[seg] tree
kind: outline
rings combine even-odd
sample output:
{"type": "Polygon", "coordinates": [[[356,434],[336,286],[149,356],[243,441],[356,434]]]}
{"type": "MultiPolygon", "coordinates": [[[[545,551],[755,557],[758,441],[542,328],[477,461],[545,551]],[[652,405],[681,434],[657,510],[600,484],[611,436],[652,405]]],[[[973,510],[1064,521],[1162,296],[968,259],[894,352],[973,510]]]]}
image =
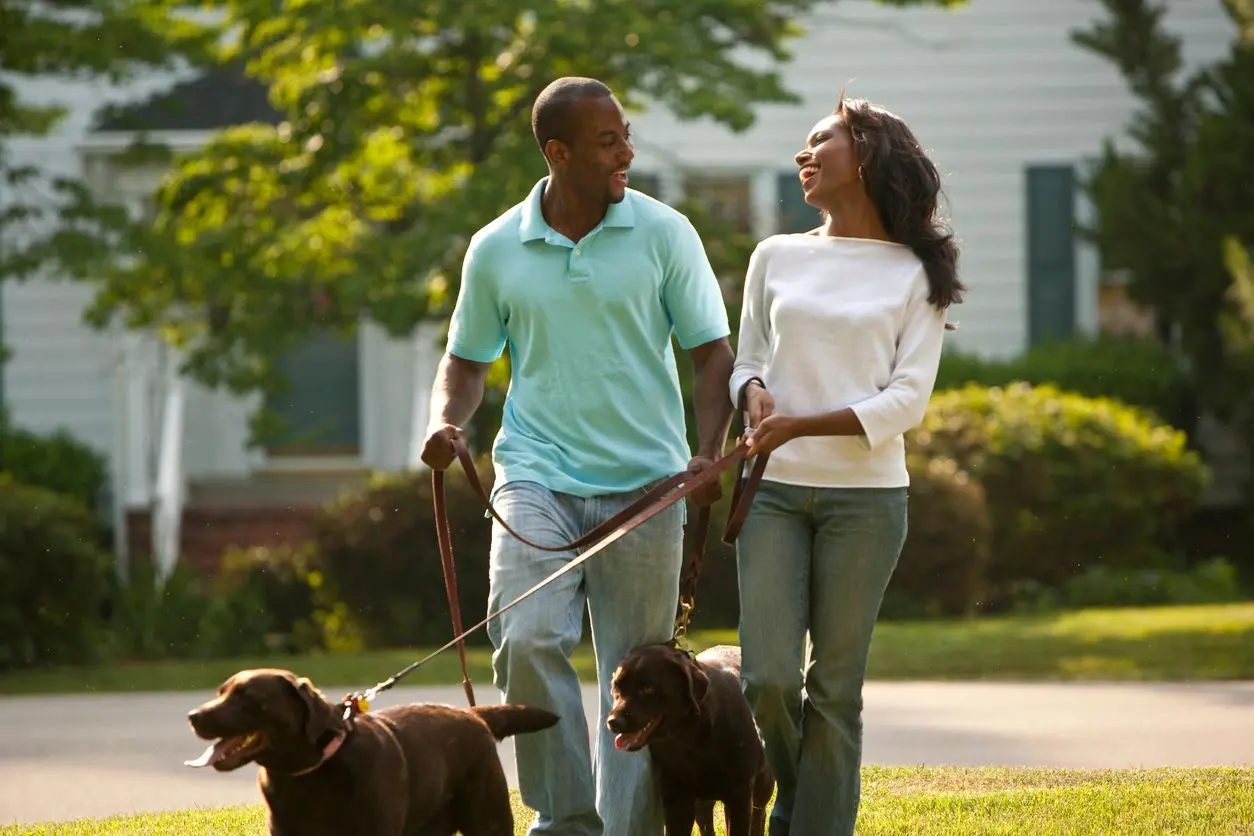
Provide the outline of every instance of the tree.
{"type": "MultiPolygon", "coordinates": [[[[197,152],[178,160],[159,190],[156,222],[141,228],[115,215],[64,231],[65,247],[52,248],[64,271],[99,288],[89,319],[99,325],[120,317],[130,328],[154,328],[185,351],[185,371],[200,382],[242,393],[274,390],[283,386],[274,361],[320,328],[349,332],[365,317],[396,335],[407,334],[421,318],[446,316],[457,293],[459,264],[470,234],[516,201],[544,171],[529,128],[530,103],[550,79],[573,74],[596,76],[610,85],[629,108],[651,100],[685,118],[707,117],[736,131],[749,127],[758,103],[794,101],[774,69],[755,70],[741,56],[750,53],[777,63],[790,57],[785,44],[800,31],[792,21],[820,0],[619,0],[468,4],[429,0],[389,0],[352,4],[275,4],[258,0],[209,0],[232,44],[219,59],[241,61],[248,73],[269,86],[272,104],[287,116],[279,126],[249,124],[223,130],[197,152]]],[[[70,217],[103,217],[85,195],[70,217]]],[[[895,5],[923,2],[954,6],[962,0],[882,0],[895,5]]],[[[263,420],[254,426],[255,440],[274,428],[263,420]]]]}
{"type": "Polygon", "coordinates": [[[16,80],[43,77],[78,78],[105,78],[114,82],[125,81],[141,68],[170,66],[180,58],[203,56],[214,34],[208,27],[170,14],[164,3],[133,0],[60,0],[41,4],[18,0],[0,0],[0,121],[0,188],[6,199],[0,203],[0,278],[27,278],[48,261],[50,225],[61,211],[69,215],[88,206],[81,182],[62,178],[45,181],[38,166],[15,164],[9,143],[17,136],[47,136],[65,115],[60,107],[23,101],[17,92],[16,80]]]}
{"type": "Polygon", "coordinates": [[[1165,5],[1143,0],[1103,0],[1107,18],[1074,36],[1077,43],[1114,62],[1141,103],[1129,129],[1126,150],[1107,140],[1099,163],[1085,186],[1095,205],[1097,220],[1086,232],[1099,248],[1105,268],[1128,271],[1130,297],[1156,314],[1162,335],[1175,340],[1189,360],[1198,383],[1203,407],[1242,426],[1254,465],[1254,420],[1251,416],[1254,366],[1239,339],[1241,293],[1234,291],[1240,257],[1254,245],[1254,90],[1254,5],[1247,0],[1220,0],[1236,26],[1237,35],[1227,56],[1186,76],[1181,58],[1180,40],[1164,28],[1165,5]]]}

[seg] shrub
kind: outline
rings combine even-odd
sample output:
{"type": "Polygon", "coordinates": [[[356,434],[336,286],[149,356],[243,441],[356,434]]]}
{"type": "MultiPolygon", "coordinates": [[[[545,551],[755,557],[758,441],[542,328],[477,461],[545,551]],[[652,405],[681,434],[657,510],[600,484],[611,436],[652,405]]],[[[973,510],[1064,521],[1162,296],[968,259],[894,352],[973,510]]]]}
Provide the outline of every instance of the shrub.
{"type": "Polygon", "coordinates": [[[1053,384],[1062,390],[1091,397],[1104,397],[1149,410],[1161,420],[1187,432],[1192,432],[1197,416],[1196,391],[1193,379],[1180,357],[1157,340],[1113,335],[1083,336],[1064,341],[1043,343],[1010,360],[988,359],[948,352],[943,356],[936,386],[937,391],[959,388],[972,383],[987,387],[1006,386],[1016,381],[1034,385],[1053,384]]]}
{"type": "Polygon", "coordinates": [[[1134,607],[1231,603],[1243,599],[1236,567],[1223,557],[1216,557],[1202,562],[1186,570],[1160,569],[1117,570],[1106,566],[1091,566],[1066,580],[1061,589],[1034,586],[1017,590],[1015,609],[1022,612],[1039,612],[1055,609],[1097,607],[1134,607]]]}
{"type": "Polygon", "coordinates": [[[907,539],[886,595],[884,615],[891,617],[914,616],[958,616],[972,614],[984,600],[991,550],[992,526],[984,492],[981,486],[951,459],[910,455],[907,460],[911,481],[907,539]]]}
{"type": "Polygon", "coordinates": [[[80,663],[94,658],[101,622],[101,609],[107,594],[112,561],[99,544],[101,533],[94,517],[76,498],[20,483],[7,474],[0,474],[0,623],[0,670],[56,663],[80,663]]]}
{"type": "Polygon", "coordinates": [[[1209,474],[1197,455],[1186,448],[1186,435],[1158,422],[1143,411],[1108,400],[1063,393],[1053,386],[1012,385],[1003,389],[971,386],[934,395],[922,425],[907,435],[911,451],[929,458],[950,458],[982,483],[993,523],[993,551],[989,577],[999,592],[1007,593],[1015,581],[1032,580],[1055,588],[1068,577],[1097,562],[1116,568],[1145,567],[1201,498],[1209,474]]]}
{"type": "Polygon", "coordinates": [[[154,567],[146,561],[134,564],[126,584],[116,584],[112,589],[107,650],[109,655],[127,660],[179,658],[220,658],[263,653],[270,649],[267,643],[270,619],[258,590],[250,587],[221,588],[211,579],[182,564],[177,564],[165,584],[157,585],[154,567]]]}
{"type": "Polygon", "coordinates": [[[10,474],[17,483],[46,489],[72,497],[90,511],[96,511],[106,480],[106,464],[103,456],[64,430],[60,430],[48,435],[41,435],[11,425],[7,413],[0,413],[0,471],[10,474]]]}
{"type": "MultiPolygon", "coordinates": [[[[314,540],[323,571],[361,631],[366,644],[375,648],[446,642],[453,637],[435,529],[429,472],[375,476],[365,490],[330,503],[315,523],[314,540]]],[[[488,587],[488,559],[491,529],[480,498],[473,491],[459,465],[446,471],[445,482],[464,627],[472,626],[486,615],[488,587]]],[[[490,491],[493,475],[486,456],[477,463],[480,477],[490,491]]],[[[487,641],[482,629],[467,639],[471,644],[487,641]]]]}
{"type": "Polygon", "coordinates": [[[268,619],[267,643],[272,649],[290,652],[302,652],[316,649],[355,650],[360,647],[346,618],[346,609],[324,573],[315,545],[311,542],[227,549],[214,585],[224,594],[236,590],[248,590],[255,595],[268,619]]]}

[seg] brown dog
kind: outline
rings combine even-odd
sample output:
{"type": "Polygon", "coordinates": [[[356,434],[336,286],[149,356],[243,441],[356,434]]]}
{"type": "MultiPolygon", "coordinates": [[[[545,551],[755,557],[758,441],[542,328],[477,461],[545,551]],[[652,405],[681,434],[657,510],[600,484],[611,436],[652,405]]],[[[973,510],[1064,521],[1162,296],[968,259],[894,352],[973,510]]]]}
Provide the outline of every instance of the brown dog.
{"type": "Polygon", "coordinates": [[[662,793],[667,836],[690,836],[695,821],[702,836],[713,836],[713,802],[723,802],[727,836],[762,836],[765,829],[765,809],[775,785],[751,711],[740,687],[740,648],[720,645],[693,657],[667,643],[639,647],[625,656],[613,675],[611,686],[614,703],[606,721],[620,749],[635,751],[647,746],[662,793]]]}
{"type": "Polygon", "coordinates": [[[268,807],[269,832],[273,836],[342,836],[349,834],[380,836],[513,836],[514,829],[507,782],[496,749],[497,742],[511,735],[542,730],[557,724],[558,717],[544,710],[520,706],[484,706],[467,710],[431,704],[414,704],[387,708],[345,720],[342,708],[329,702],[309,681],[279,668],[237,672],[220,687],[218,697],[189,712],[189,722],[199,738],[216,741],[193,765],[229,772],[253,761],[261,767],[257,780],[268,807]]]}

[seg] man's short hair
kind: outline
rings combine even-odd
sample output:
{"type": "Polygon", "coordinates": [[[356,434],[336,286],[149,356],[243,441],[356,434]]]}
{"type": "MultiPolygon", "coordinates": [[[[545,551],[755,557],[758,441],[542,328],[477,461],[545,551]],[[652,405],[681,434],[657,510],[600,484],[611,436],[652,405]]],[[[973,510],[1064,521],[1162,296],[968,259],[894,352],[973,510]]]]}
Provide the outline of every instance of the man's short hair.
{"type": "Polygon", "coordinates": [[[569,145],[575,132],[573,119],[574,105],[587,98],[597,98],[612,95],[612,91],[603,83],[592,78],[578,77],[563,77],[552,82],[536,97],[532,113],[532,127],[535,138],[542,152],[550,139],[555,139],[569,145]]]}

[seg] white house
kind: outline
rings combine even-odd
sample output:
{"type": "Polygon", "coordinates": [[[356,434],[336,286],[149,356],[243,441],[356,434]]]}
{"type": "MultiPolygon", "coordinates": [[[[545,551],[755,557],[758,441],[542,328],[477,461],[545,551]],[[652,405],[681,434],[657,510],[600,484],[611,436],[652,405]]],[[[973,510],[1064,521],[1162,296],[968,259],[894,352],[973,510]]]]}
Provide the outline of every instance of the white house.
{"type": "MultiPolygon", "coordinates": [[[[1044,334],[1096,329],[1102,277],[1096,256],[1073,235],[1072,223],[1086,211],[1073,177],[1099,151],[1104,138],[1122,136],[1135,103],[1112,65],[1072,44],[1068,34],[1091,23],[1099,5],[1087,0],[974,0],[959,10],[889,8],[866,0],[845,0],[821,7],[804,23],[809,33],[792,47],[796,58],[784,70],[785,85],[803,97],[800,105],[763,107],[752,130],[738,136],[708,122],[683,123],[662,110],[633,115],[635,183],[668,201],[691,195],[717,206],[756,236],[813,226],[814,214],[801,200],[792,157],[812,124],[831,111],[842,88],[885,105],[905,118],[941,168],[954,226],[963,243],[962,272],[972,291],[956,317],[963,327],[949,338],[962,349],[995,355],[1016,353],[1044,334]]],[[[259,451],[246,448],[248,403],[181,381],[171,373],[175,359],[147,334],[95,333],[79,321],[90,290],[79,285],[43,280],[3,286],[3,335],[16,354],[4,371],[3,396],[17,423],[42,431],[64,426],[109,456],[120,545],[145,545],[150,511],[155,513],[158,552],[166,558],[219,548],[225,539],[267,538],[302,525],[308,503],[373,468],[396,470],[415,464],[418,432],[425,423],[427,391],[440,350],[438,326],[421,327],[411,339],[393,340],[368,324],[353,341],[315,340],[291,363],[294,391],[286,412],[298,422],[330,429],[313,443],[259,451]]],[[[176,148],[193,148],[223,124],[271,117],[263,95],[232,78],[186,79],[159,103],[144,104],[124,119],[91,127],[91,116],[104,100],[128,93],[98,86],[48,83],[33,93],[68,104],[72,117],[54,138],[17,145],[17,153],[69,173],[81,171],[95,189],[141,213],[161,171],[119,172],[109,161],[132,137],[126,128],[139,119],[176,148]]],[[[1226,52],[1234,31],[1218,0],[1171,3],[1169,26],[1182,35],[1188,63],[1210,61],[1226,52]]],[[[139,92],[168,89],[175,78],[153,78],[139,92]]]]}

